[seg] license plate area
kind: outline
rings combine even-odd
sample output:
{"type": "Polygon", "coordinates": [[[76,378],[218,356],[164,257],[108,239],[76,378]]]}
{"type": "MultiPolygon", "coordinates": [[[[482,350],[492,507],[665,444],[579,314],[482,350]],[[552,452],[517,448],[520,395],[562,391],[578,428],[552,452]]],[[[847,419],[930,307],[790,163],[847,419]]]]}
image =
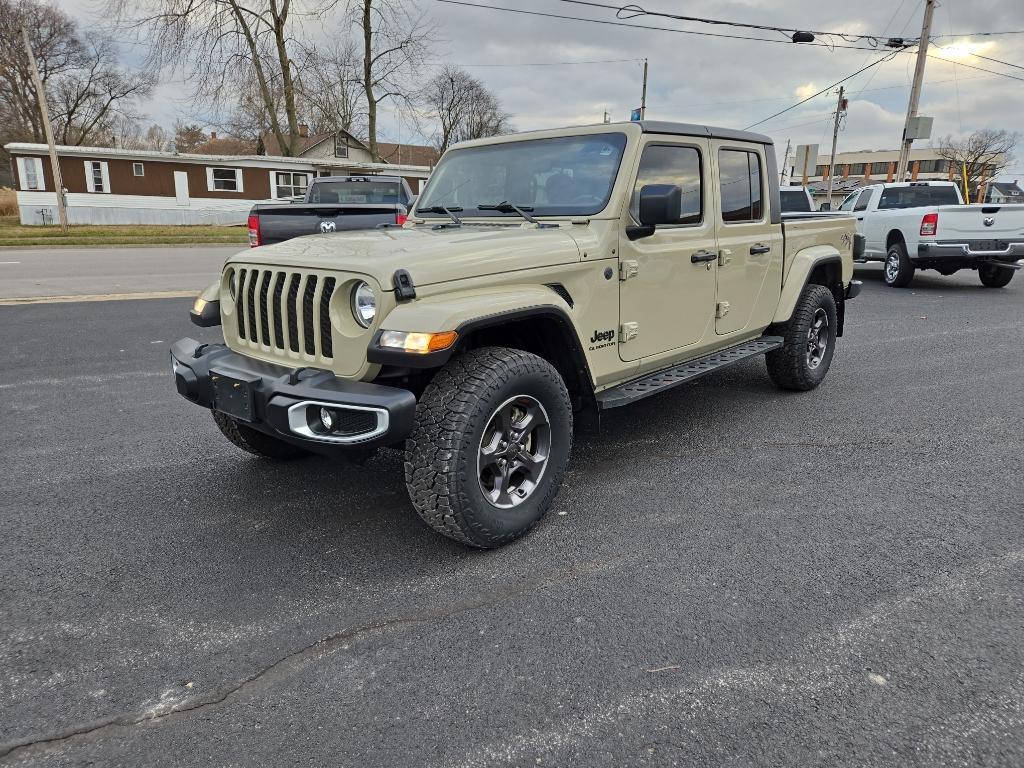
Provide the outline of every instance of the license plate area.
{"type": "Polygon", "coordinates": [[[972,242],[969,246],[969,250],[973,252],[983,253],[988,252],[1002,252],[1007,250],[1008,245],[1006,241],[990,240],[972,242]]]}
{"type": "Polygon", "coordinates": [[[211,370],[210,376],[213,389],[213,406],[216,410],[238,419],[249,422],[255,421],[255,413],[254,396],[256,387],[260,380],[260,376],[247,376],[243,374],[233,373],[211,370]]]}

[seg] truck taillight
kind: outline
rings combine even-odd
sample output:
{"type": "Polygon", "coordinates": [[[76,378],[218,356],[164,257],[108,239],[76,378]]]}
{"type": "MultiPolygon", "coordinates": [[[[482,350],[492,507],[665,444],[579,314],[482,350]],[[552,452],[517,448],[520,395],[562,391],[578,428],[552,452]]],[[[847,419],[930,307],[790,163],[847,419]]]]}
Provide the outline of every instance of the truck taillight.
{"type": "Polygon", "coordinates": [[[933,236],[937,233],[938,212],[932,212],[925,215],[922,220],[920,228],[920,236],[933,236]]]}
{"type": "Polygon", "coordinates": [[[396,225],[401,226],[405,224],[407,220],[407,214],[403,213],[396,213],[395,221],[396,225]]]}
{"type": "Polygon", "coordinates": [[[248,228],[249,242],[251,247],[261,246],[262,242],[258,215],[253,214],[248,216],[248,228]]]}

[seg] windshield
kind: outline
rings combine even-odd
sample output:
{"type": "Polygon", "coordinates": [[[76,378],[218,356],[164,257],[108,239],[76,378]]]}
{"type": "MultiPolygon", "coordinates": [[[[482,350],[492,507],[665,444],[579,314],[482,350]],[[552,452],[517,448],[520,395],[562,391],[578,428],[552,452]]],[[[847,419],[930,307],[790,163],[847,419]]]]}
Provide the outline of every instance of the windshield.
{"type": "Polygon", "coordinates": [[[339,204],[392,204],[405,203],[402,198],[400,184],[396,182],[362,181],[315,181],[310,192],[310,203],[339,204]]]}
{"type": "Polygon", "coordinates": [[[859,195],[861,191],[855,191],[846,197],[838,210],[847,211],[852,211],[859,195]]]}
{"type": "Polygon", "coordinates": [[[878,205],[878,210],[889,209],[900,209],[944,205],[960,205],[960,199],[955,186],[947,186],[922,186],[892,187],[886,188],[883,192],[878,205]]]}
{"type": "MultiPolygon", "coordinates": [[[[462,208],[464,216],[520,216],[513,211],[480,211],[479,206],[508,202],[537,216],[580,216],[597,214],[607,205],[626,142],[624,133],[605,133],[519,141],[451,150],[440,163],[418,202],[418,210],[441,206],[462,208]]],[[[444,216],[440,214],[417,211],[417,215],[444,216]]]]}
{"type": "Polygon", "coordinates": [[[781,200],[781,209],[783,213],[796,212],[808,212],[812,211],[808,196],[801,188],[796,190],[781,190],[780,194],[781,200]]]}

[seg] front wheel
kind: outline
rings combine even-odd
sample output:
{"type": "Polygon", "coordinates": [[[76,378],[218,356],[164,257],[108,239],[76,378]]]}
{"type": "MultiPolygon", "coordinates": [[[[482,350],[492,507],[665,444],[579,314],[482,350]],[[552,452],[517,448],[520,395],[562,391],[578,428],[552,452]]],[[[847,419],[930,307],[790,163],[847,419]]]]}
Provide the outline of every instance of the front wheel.
{"type": "Polygon", "coordinates": [[[909,285],[914,276],[915,270],[914,264],[909,260],[904,246],[900,243],[895,243],[888,249],[884,269],[884,279],[887,285],[894,287],[905,287],[909,285]]]}
{"type": "Polygon", "coordinates": [[[790,319],[780,328],[784,341],[782,347],[766,354],[766,362],[769,375],[776,385],[784,389],[804,391],[816,388],[824,378],[830,366],[834,351],[837,329],[837,314],[834,296],[829,288],[816,284],[808,284],[801,295],[790,319]]]}
{"type": "Polygon", "coordinates": [[[418,514],[432,529],[463,544],[484,548],[497,547],[523,535],[545,514],[560,486],[568,460],[572,438],[572,413],[567,390],[560,374],[544,359],[520,350],[498,347],[476,349],[451,360],[432,380],[417,405],[416,424],[405,450],[405,479],[410,498],[418,514]]]}
{"type": "Polygon", "coordinates": [[[1015,270],[1010,268],[989,264],[982,264],[979,268],[978,272],[980,281],[985,287],[994,288],[999,288],[1004,287],[1012,280],[1015,270]]]}

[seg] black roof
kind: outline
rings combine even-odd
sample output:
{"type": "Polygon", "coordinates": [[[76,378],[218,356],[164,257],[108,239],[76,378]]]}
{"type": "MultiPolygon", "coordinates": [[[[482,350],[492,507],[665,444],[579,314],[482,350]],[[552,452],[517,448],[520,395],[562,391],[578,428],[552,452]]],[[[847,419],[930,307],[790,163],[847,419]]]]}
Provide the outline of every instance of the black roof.
{"type": "Polygon", "coordinates": [[[749,142],[773,146],[773,139],[765,135],[742,130],[684,123],[644,120],[638,122],[645,133],[653,133],[704,137],[749,142]]]}
{"type": "Polygon", "coordinates": [[[1001,182],[993,182],[991,186],[993,187],[1001,193],[1008,194],[1015,191],[1018,192],[1024,192],[1019,186],[1018,182],[1015,181],[1011,183],[1001,182]]]}

